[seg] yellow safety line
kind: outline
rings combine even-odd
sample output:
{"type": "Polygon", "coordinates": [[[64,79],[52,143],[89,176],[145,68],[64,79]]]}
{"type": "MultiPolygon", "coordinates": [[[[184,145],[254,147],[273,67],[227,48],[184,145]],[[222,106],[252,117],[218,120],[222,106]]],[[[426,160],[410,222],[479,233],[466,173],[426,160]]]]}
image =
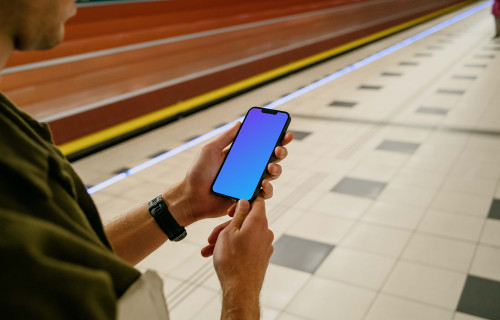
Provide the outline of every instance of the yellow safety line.
{"type": "Polygon", "coordinates": [[[478,0],[468,0],[463,2],[427,15],[378,32],[325,51],[272,70],[263,73],[198,96],[176,104],[168,106],[159,110],[102,130],[60,145],[60,149],[65,155],[69,155],[122,135],[175,115],[248,88],[269,80],[302,68],[379,39],[458,9],[478,0]]]}

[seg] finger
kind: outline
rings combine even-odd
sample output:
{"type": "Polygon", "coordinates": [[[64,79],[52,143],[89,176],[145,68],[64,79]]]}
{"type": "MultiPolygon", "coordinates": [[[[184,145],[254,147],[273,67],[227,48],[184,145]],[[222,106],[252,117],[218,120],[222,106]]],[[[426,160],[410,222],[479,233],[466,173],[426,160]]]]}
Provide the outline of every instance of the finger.
{"type": "Polygon", "coordinates": [[[229,209],[227,211],[227,215],[231,217],[233,217],[235,212],[237,203],[233,203],[229,209]]]}
{"type": "Polygon", "coordinates": [[[230,225],[235,228],[240,229],[248,214],[250,210],[250,204],[247,200],[243,199],[240,199],[237,204],[233,218],[230,225]]]}
{"type": "Polygon", "coordinates": [[[232,221],[230,220],[226,221],[226,222],[219,225],[214,228],[212,232],[209,236],[208,239],[208,243],[211,244],[215,244],[217,241],[219,235],[227,226],[232,221]]]}
{"type": "Polygon", "coordinates": [[[270,199],[273,195],[273,187],[269,181],[267,180],[263,180],[262,185],[261,194],[264,199],[270,199]]]}
{"type": "Polygon", "coordinates": [[[215,246],[214,244],[210,244],[201,249],[201,255],[206,258],[207,258],[213,255],[214,250],[215,246]]]}
{"type": "Polygon", "coordinates": [[[234,139],[240,127],[241,123],[241,122],[237,121],[233,127],[217,136],[211,143],[215,146],[220,150],[222,150],[230,144],[234,139]]]}
{"type": "Polygon", "coordinates": [[[274,153],[275,157],[277,161],[272,161],[276,163],[286,158],[288,154],[287,148],[285,147],[279,146],[275,148],[274,153]]]}
{"type": "Polygon", "coordinates": [[[268,223],[266,215],[265,205],[263,196],[260,195],[253,201],[252,206],[247,218],[244,221],[240,229],[242,230],[249,228],[253,230],[253,226],[258,226],[266,228],[268,227],[268,223]]]}
{"type": "Polygon", "coordinates": [[[266,179],[270,181],[277,179],[281,175],[282,171],[282,167],[280,165],[273,163],[272,163],[268,165],[267,169],[268,173],[269,173],[267,178],[266,179]]]}
{"type": "Polygon", "coordinates": [[[288,144],[293,140],[294,136],[292,132],[287,132],[284,137],[280,145],[283,146],[287,145],[288,144]]]}

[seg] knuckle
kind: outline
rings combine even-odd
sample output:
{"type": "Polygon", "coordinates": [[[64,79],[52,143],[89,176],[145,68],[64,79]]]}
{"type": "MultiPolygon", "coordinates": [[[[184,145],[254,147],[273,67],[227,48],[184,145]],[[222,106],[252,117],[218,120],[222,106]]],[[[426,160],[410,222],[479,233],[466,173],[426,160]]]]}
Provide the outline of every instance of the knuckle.
{"type": "Polygon", "coordinates": [[[212,147],[212,143],[214,142],[212,142],[205,144],[202,148],[201,150],[204,152],[208,152],[211,151],[212,147]]]}

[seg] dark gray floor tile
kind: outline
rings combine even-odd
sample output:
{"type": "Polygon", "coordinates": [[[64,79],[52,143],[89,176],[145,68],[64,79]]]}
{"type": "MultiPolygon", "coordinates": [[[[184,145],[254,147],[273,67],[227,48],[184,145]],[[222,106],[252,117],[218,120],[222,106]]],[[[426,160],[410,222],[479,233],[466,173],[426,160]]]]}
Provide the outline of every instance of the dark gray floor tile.
{"type": "Polygon", "coordinates": [[[488,218],[500,220],[500,199],[493,199],[488,216],[488,218]]]}
{"type": "Polygon", "coordinates": [[[476,58],[485,59],[494,59],[495,57],[495,55],[479,54],[473,56],[476,58]]]}
{"type": "Polygon", "coordinates": [[[416,110],[416,113],[424,114],[443,115],[447,115],[447,114],[449,110],[443,108],[431,107],[421,107],[416,110]]]}
{"type": "Polygon", "coordinates": [[[389,140],[385,140],[375,149],[380,150],[398,152],[403,153],[412,154],[419,148],[420,144],[400,141],[389,140]]]}
{"type": "Polygon", "coordinates": [[[485,68],[488,66],[485,64],[465,64],[465,67],[470,68],[485,68]]]}
{"type": "Polygon", "coordinates": [[[346,107],[351,108],[358,104],[356,103],[358,102],[342,101],[336,100],[329,104],[329,106],[338,107],[346,107]]]}
{"type": "Polygon", "coordinates": [[[117,175],[125,172],[129,170],[131,168],[125,167],[123,167],[119,169],[112,172],[113,174],[117,174],[117,175]]]}
{"type": "Polygon", "coordinates": [[[188,142],[193,140],[201,136],[199,135],[194,135],[196,136],[192,136],[184,140],[184,142],[188,142]]]}
{"type": "Polygon", "coordinates": [[[149,158],[154,158],[163,154],[169,151],[168,149],[163,149],[165,150],[162,150],[150,155],[149,158]]]}
{"type": "Polygon", "coordinates": [[[222,122],[224,123],[220,123],[214,126],[215,129],[219,128],[227,124],[228,123],[222,122]]]}
{"type": "Polygon", "coordinates": [[[362,85],[357,88],[360,90],[378,90],[382,89],[382,86],[372,85],[362,85]]]}
{"type": "Polygon", "coordinates": [[[419,64],[418,62],[408,61],[403,61],[399,63],[399,65],[406,66],[418,66],[419,64]]]}
{"type": "Polygon", "coordinates": [[[446,89],[445,89],[438,89],[437,93],[440,94],[446,94],[459,95],[463,95],[465,92],[465,90],[446,89]]]}
{"type": "Polygon", "coordinates": [[[334,187],[330,190],[333,192],[342,193],[365,198],[376,199],[385,188],[387,184],[382,182],[366,180],[353,178],[345,177],[334,187]]]}
{"type": "Polygon", "coordinates": [[[488,319],[500,319],[500,282],[469,275],[468,275],[457,309],[457,311],[488,319]]]}
{"type": "Polygon", "coordinates": [[[455,75],[451,78],[455,79],[470,80],[476,80],[477,78],[477,76],[469,75],[455,75]]]}
{"type": "Polygon", "coordinates": [[[399,77],[403,75],[402,73],[392,72],[384,72],[380,75],[383,76],[399,77]]]}
{"type": "Polygon", "coordinates": [[[290,133],[291,131],[294,135],[294,140],[300,141],[302,140],[311,134],[313,133],[311,132],[299,131],[289,130],[290,133]]]}
{"type": "Polygon", "coordinates": [[[434,56],[430,53],[416,53],[415,56],[418,57],[431,57],[434,56]]]}
{"type": "Polygon", "coordinates": [[[272,256],[270,262],[274,264],[306,272],[313,273],[317,270],[324,260],[330,253],[334,249],[333,245],[313,241],[291,236],[284,234],[274,244],[274,251],[272,256]]]}

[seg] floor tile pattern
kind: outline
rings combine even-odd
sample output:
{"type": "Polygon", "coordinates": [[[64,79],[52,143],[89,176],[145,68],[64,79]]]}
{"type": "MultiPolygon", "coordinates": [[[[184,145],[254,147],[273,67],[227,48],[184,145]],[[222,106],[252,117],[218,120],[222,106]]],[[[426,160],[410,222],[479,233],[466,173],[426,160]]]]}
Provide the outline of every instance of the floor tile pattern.
{"type": "Polygon", "coordinates": [[[382,182],[372,181],[347,177],[339,182],[336,186],[331,189],[332,192],[340,193],[362,197],[368,198],[375,199],[381,194],[387,184],[382,182]]]}
{"type": "Polygon", "coordinates": [[[464,313],[488,319],[500,319],[500,282],[473,276],[468,276],[463,291],[457,310],[464,313]]]}
{"type": "MultiPolygon", "coordinates": [[[[287,235],[283,235],[274,243],[274,252],[270,262],[275,264],[305,272],[314,273],[328,255],[334,248],[334,246],[322,243],[300,238],[287,235]]],[[[304,232],[308,232],[308,230],[304,228],[304,232]]]]}
{"type": "Polygon", "coordinates": [[[338,107],[349,107],[347,108],[353,107],[358,103],[354,102],[342,101],[335,100],[329,104],[329,106],[338,107]]]}

